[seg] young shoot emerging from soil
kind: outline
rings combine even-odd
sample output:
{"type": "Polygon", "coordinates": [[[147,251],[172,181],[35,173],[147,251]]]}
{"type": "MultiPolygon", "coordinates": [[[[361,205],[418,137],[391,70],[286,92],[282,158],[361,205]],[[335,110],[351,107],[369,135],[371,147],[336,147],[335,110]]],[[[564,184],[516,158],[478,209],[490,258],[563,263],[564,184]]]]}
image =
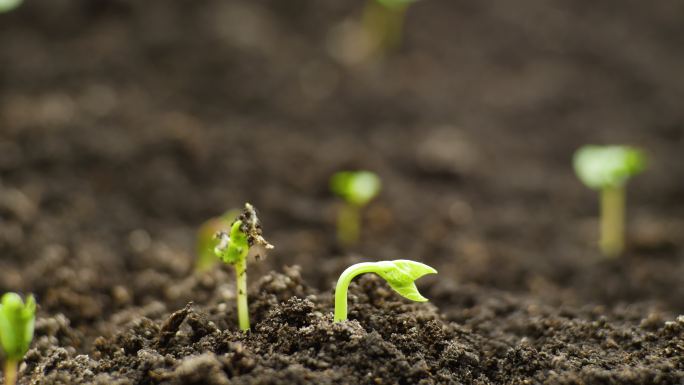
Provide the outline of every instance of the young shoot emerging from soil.
{"type": "Polygon", "coordinates": [[[33,338],[34,330],[36,304],[33,296],[29,296],[25,304],[18,294],[14,293],[7,293],[2,296],[0,303],[0,343],[5,354],[5,365],[4,367],[5,385],[12,385],[16,384],[18,364],[23,358],[28,349],[33,338]]]}
{"type": "Polygon", "coordinates": [[[377,56],[383,56],[387,52],[395,49],[401,44],[406,11],[409,6],[418,0],[367,0],[362,19],[362,24],[377,56]]]}
{"type": "Polygon", "coordinates": [[[215,237],[216,233],[222,229],[229,228],[231,225],[240,214],[240,209],[231,209],[220,216],[212,218],[203,223],[197,232],[196,247],[197,258],[195,262],[195,271],[204,271],[209,269],[215,265],[219,260],[214,251],[215,247],[219,245],[219,239],[215,237]]]}
{"type": "Polygon", "coordinates": [[[247,278],[246,273],[247,257],[251,247],[260,246],[266,249],[273,249],[273,246],[266,241],[262,236],[262,232],[261,225],[254,208],[251,204],[246,203],[243,212],[231,225],[229,233],[221,231],[216,234],[219,244],[214,248],[214,252],[223,262],[228,263],[234,266],[236,272],[237,298],[237,307],[239,326],[241,330],[246,331],[250,329],[250,325],[247,298],[247,278]]]}
{"type": "Polygon", "coordinates": [[[643,171],[646,163],[645,155],[639,150],[631,147],[614,145],[606,146],[586,145],[576,151],[573,161],[576,173],[581,181],[590,188],[601,192],[600,213],[600,239],[599,244],[601,251],[605,256],[612,257],[620,255],[624,248],[625,208],[625,185],[629,178],[643,171]]]}
{"type": "Polygon", "coordinates": [[[414,281],[425,275],[438,273],[435,269],[425,264],[409,260],[396,260],[392,261],[366,262],[353,265],[346,269],[341,275],[338,280],[335,291],[335,300],[334,321],[337,322],[347,320],[347,296],[348,288],[353,278],[361,274],[368,273],[375,273],[387,281],[391,288],[404,297],[413,301],[424,302],[429,301],[419,293],[414,281]]]}
{"type": "Polygon", "coordinates": [[[337,219],[337,237],[339,242],[345,246],[350,246],[356,244],[359,238],[361,225],[361,209],[369,203],[380,192],[381,186],[380,178],[375,174],[369,171],[342,171],[333,175],[330,182],[331,191],[345,200],[345,205],[340,208],[337,219]]]}

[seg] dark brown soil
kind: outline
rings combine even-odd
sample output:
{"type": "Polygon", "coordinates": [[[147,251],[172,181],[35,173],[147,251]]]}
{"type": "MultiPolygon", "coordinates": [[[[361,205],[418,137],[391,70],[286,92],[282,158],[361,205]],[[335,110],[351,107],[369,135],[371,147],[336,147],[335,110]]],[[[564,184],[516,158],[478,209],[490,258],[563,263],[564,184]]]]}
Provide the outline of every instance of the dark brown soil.
{"type": "Polygon", "coordinates": [[[28,0],[19,10],[0,17],[0,289],[35,293],[40,306],[34,343],[20,372],[20,384],[294,384],[539,383],[562,384],[680,384],[684,377],[684,282],[684,109],[683,5],[678,1],[525,1],[423,0],[409,9],[403,47],[380,62],[351,65],[339,49],[339,37],[360,15],[363,2],[305,1],[28,0]],[[624,143],[642,146],[650,155],[650,169],[629,185],[629,245],[623,258],[605,261],[596,251],[596,195],[578,183],[569,164],[573,151],[584,143],[624,143]],[[276,247],[266,259],[249,265],[253,330],[245,335],[236,328],[233,274],[227,265],[203,274],[193,272],[195,232],[204,221],[248,200],[259,208],[265,236],[276,247]],[[432,302],[416,305],[398,297],[377,277],[364,276],[351,286],[349,322],[332,324],[332,288],[339,273],[354,261],[411,258],[435,266],[440,274],[420,280],[419,288],[432,302]],[[334,240],[335,199],[327,191],[327,179],[335,170],[359,167],[377,171],[385,190],[366,210],[364,239],[353,251],[340,248],[334,240]]]}

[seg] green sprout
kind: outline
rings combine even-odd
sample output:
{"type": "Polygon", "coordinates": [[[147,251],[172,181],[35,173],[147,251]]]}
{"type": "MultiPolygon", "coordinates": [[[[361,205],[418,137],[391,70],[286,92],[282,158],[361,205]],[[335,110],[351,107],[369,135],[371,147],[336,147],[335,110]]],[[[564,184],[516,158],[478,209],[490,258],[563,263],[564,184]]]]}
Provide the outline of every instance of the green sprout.
{"type": "Polygon", "coordinates": [[[6,385],[12,385],[16,384],[18,364],[23,358],[28,349],[33,338],[34,330],[36,304],[33,296],[28,296],[25,304],[21,297],[15,293],[7,293],[2,296],[0,303],[0,343],[6,356],[4,372],[6,385]]]}
{"type": "Polygon", "coordinates": [[[418,0],[367,0],[366,4],[362,17],[362,26],[370,40],[376,54],[380,56],[387,52],[397,48],[401,44],[405,19],[405,15],[408,7],[418,0]]]}
{"type": "Polygon", "coordinates": [[[628,179],[644,170],[646,165],[646,158],[642,151],[628,146],[620,146],[616,145],[606,146],[586,145],[575,152],[573,162],[576,173],[581,181],[590,188],[601,191],[600,238],[599,245],[603,254],[609,257],[614,257],[620,255],[624,249],[625,209],[625,186],[628,179]]]}
{"type": "Polygon", "coordinates": [[[334,321],[339,322],[347,319],[347,296],[348,288],[353,278],[361,274],[368,273],[375,273],[387,281],[391,288],[404,297],[413,301],[424,302],[429,301],[419,293],[414,281],[425,275],[438,273],[435,269],[425,264],[409,260],[396,260],[392,261],[366,262],[356,264],[351,266],[344,271],[338,279],[335,291],[335,302],[334,321]]]}
{"type": "Polygon", "coordinates": [[[0,0],[0,13],[8,12],[18,7],[22,2],[22,0],[0,0]]]}
{"type": "Polygon", "coordinates": [[[337,236],[340,243],[346,246],[357,244],[359,238],[361,225],[361,208],[368,204],[380,192],[381,186],[380,178],[375,174],[369,171],[342,171],[333,175],[330,181],[330,187],[333,192],[344,199],[346,204],[341,207],[338,213],[337,222],[337,236]]]}
{"type": "Polygon", "coordinates": [[[224,262],[234,266],[236,274],[237,296],[237,307],[239,326],[241,330],[246,331],[250,329],[250,325],[247,298],[247,277],[246,273],[247,257],[251,248],[255,246],[261,246],[267,249],[273,249],[273,246],[266,241],[262,236],[262,232],[261,225],[254,208],[251,204],[246,203],[243,212],[231,225],[229,233],[221,231],[215,235],[219,242],[214,249],[215,254],[224,262]]]}
{"type": "Polygon", "coordinates": [[[219,245],[219,241],[214,235],[222,229],[229,228],[230,226],[240,214],[240,209],[231,209],[220,216],[212,218],[203,223],[197,232],[196,247],[197,258],[195,262],[195,271],[206,271],[215,265],[219,260],[214,251],[215,247],[219,245]]]}

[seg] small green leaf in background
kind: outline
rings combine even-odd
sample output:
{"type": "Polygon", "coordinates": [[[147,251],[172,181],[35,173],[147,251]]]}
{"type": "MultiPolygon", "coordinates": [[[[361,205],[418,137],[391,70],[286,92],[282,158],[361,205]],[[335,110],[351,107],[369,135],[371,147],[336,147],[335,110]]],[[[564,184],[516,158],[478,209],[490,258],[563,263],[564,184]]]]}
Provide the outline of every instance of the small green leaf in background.
{"type": "Polygon", "coordinates": [[[364,206],[380,192],[381,186],[380,178],[375,173],[368,171],[343,171],[335,173],[331,179],[330,186],[333,192],[344,199],[349,203],[359,206],[364,206]]]}
{"type": "Polygon", "coordinates": [[[591,189],[601,189],[607,187],[615,187],[623,185],[629,178],[640,173],[645,169],[646,163],[646,157],[642,151],[633,147],[616,145],[604,146],[588,145],[582,147],[575,153],[573,161],[576,173],[581,181],[591,189]]]}

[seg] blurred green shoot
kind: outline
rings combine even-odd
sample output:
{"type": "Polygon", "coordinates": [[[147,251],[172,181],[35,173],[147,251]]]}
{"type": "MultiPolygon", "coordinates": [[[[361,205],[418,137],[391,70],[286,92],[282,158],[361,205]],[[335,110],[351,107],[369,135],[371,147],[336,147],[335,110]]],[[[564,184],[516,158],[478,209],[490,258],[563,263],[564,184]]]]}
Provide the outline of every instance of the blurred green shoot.
{"type": "Polygon", "coordinates": [[[380,178],[376,174],[369,171],[341,171],[333,175],[330,181],[330,187],[332,192],[344,199],[345,203],[339,210],[337,218],[337,237],[339,242],[345,246],[349,246],[357,244],[360,236],[361,222],[361,209],[369,203],[380,192],[381,186],[380,178]]]}
{"type": "Polygon", "coordinates": [[[22,2],[22,0],[0,0],[0,13],[8,12],[13,10],[19,6],[22,2]]]}
{"type": "Polygon", "coordinates": [[[255,246],[261,246],[267,249],[273,249],[273,246],[266,241],[262,236],[261,224],[257,216],[256,211],[251,204],[246,203],[243,211],[237,219],[231,224],[229,233],[221,231],[216,234],[219,243],[214,249],[215,254],[224,262],[233,265],[236,273],[237,299],[237,307],[239,326],[241,330],[246,331],[250,329],[249,315],[247,297],[247,278],[246,273],[247,259],[250,249],[255,246]]]}
{"type": "Polygon", "coordinates": [[[615,257],[621,254],[624,249],[625,215],[625,186],[629,178],[642,172],[646,166],[646,158],[643,152],[633,147],[613,145],[607,146],[585,145],[575,152],[573,161],[575,171],[580,180],[588,187],[601,192],[601,205],[600,238],[599,245],[602,253],[608,257],[615,257]]]}
{"type": "Polygon", "coordinates": [[[229,228],[230,226],[240,214],[240,209],[232,209],[227,211],[222,215],[208,220],[202,224],[197,233],[196,244],[196,248],[197,258],[195,262],[195,271],[206,271],[220,261],[217,257],[214,251],[215,247],[219,245],[219,240],[214,236],[217,232],[223,229],[229,228]]]}
{"type": "Polygon", "coordinates": [[[405,21],[405,15],[409,6],[418,0],[367,0],[366,4],[362,17],[362,26],[374,49],[373,51],[379,56],[384,56],[384,54],[393,50],[400,46],[403,36],[403,29],[405,21]]]}
{"type": "Polygon", "coordinates": [[[353,278],[361,274],[368,273],[376,273],[388,282],[391,288],[404,297],[410,300],[420,302],[425,302],[429,300],[419,293],[414,281],[425,275],[438,273],[435,269],[425,264],[409,260],[396,260],[392,261],[367,262],[355,264],[351,266],[344,271],[338,279],[335,291],[335,301],[334,322],[346,321],[348,316],[347,303],[347,298],[348,288],[353,278]]]}
{"type": "Polygon", "coordinates": [[[16,385],[18,364],[23,358],[28,349],[33,338],[35,319],[36,302],[33,296],[28,296],[25,304],[19,295],[15,293],[7,293],[2,296],[0,303],[0,343],[5,354],[5,368],[4,366],[5,385],[16,385]]]}

